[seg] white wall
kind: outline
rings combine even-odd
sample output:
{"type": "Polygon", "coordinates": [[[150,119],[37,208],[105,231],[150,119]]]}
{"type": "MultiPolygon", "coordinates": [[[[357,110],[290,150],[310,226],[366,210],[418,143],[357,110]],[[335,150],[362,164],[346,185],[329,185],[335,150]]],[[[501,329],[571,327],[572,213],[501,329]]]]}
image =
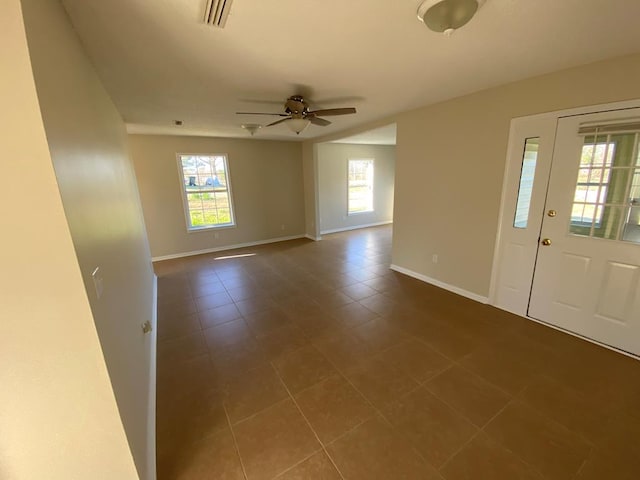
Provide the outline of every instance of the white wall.
{"type": "Polygon", "coordinates": [[[323,233],[340,230],[355,228],[362,226],[391,222],[393,217],[394,178],[395,174],[395,146],[330,143],[321,143],[317,147],[318,185],[319,192],[320,228],[323,233]],[[348,177],[348,159],[374,159],[374,211],[352,215],[347,215],[348,207],[347,181],[348,177]]]}
{"type": "Polygon", "coordinates": [[[117,407],[82,278],[83,273],[78,263],[51,161],[32,74],[19,0],[3,0],[0,4],[0,30],[4,39],[0,44],[0,94],[2,101],[0,112],[0,142],[3,157],[0,166],[3,185],[0,191],[0,217],[3,223],[0,247],[0,475],[3,480],[85,480],[125,480],[138,478],[117,407]]]}
{"type": "Polygon", "coordinates": [[[153,272],[134,171],[128,155],[127,136],[123,121],[92,67],[64,10],[58,0],[23,0],[24,19],[33,72],[44,126],[66,217],[120,414],[140,477],[153,479],[155,470],[155,440],[154,387],[155,371],[154,340],[152,336],[142,334],[141,323],[153,320],[153,272]],[[103,274],[103,292],[100,299],[96,294],[91,274],[97,266],[103,274]]]}
{"type": "Polygon", "coordinates": [[[319,224],[319,200],[318,187],[317,156],[317,146],[309,142],[304,142],[302,150],[303,174],[304,196],[305,230],[305,235],[311,239],[317,239],[320,237],[319,224]]]}

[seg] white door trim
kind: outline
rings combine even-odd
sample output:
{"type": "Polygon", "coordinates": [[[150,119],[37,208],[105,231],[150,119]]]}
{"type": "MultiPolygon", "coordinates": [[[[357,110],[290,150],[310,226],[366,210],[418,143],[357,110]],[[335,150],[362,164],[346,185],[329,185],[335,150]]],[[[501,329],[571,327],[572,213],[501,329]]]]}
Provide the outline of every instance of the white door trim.
{"type": "MultiPolygon", "coordinates": [[[[506,240],[508,236],[505,232],[512,227],[513,217],[507,212],[515,212],[515,205],[507,204],[510,188],[513,188],[513,181],[519,184],[522,161],[521,151],[517,156],[514,152],[518,151],[514,142],[522,142],[523,138],[515,138],[514,133],[523,124],[535,120],[546,120],[557,123],[560,118],[595,113],[636,108],[640,107],[640,99],[580,107],[534,115],[512,118],[510,126],[510,132],[506,155],[497,233],[495,242],[488,303],[499,308],[507,309],[497,305],[499,286],[499,273],[501,259],[507,244],[506,240]]],[[[639,361],[640,357],[595,340],[547,323],[528,316],[526,307],[521,311],[508,310],[521,317],[540,324],[546,326],[632,358],[639,361]]],[[[544,211],[529,216],[532,228],[536,225],[540,233],[544,211]]],[[[543,188],[545,199],[549,182],[548,176],[545,181],[534,184],[534,193],[543,188]]],[[[533,281],[534,263],[529,271],[522,273],[527,276],[531,287],[533,281]]]]}
{"type": "MultiPolygon", "coordinates": [[[[489,304],[496,306],[498,283],[498,272],[504,248],[504,231],[511,226],[504,223],[505,209],[514,209],[516,205],[505,205],[510,185],[514,182],[519,182],[520,167],[522,158],[514,158],[511,154],[514,149],[516,140],[513,134],[519,123],[532,120],[557,120],[562,117],[579,115],[617,110],[621,110],[640,107],[640,99],[631,100],[588,106],[579,107],[534,115],[512,118],[510,125],[509,139],[507,148],[499,213],[497,234],[495,242],[489,293],[489,304]]],[[[544,188],[545,193],[548,186],[548,179],[544,185],[534,185],[534,189],[544,188]]],[[[511,312],[529,319],[525,312],[511,312]]],[[[538,229],[540,230],[542,219],[540,216],[538,229]]],[[[529,277],[533,279],[533,271],[531,271],[529,277]]]]}

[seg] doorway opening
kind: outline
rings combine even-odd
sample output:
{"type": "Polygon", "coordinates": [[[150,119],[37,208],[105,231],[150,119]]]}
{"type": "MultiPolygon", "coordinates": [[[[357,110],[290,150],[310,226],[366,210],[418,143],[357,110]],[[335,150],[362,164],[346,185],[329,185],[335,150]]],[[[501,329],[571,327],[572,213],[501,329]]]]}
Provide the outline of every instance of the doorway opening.
{"type": "Polygon", "coordinates": [[[392,223],[395,175],[396,141],[396,124],[386,126],[351,136],[317,145],[319,220],[321,234],[326,234],[392,223]]]}

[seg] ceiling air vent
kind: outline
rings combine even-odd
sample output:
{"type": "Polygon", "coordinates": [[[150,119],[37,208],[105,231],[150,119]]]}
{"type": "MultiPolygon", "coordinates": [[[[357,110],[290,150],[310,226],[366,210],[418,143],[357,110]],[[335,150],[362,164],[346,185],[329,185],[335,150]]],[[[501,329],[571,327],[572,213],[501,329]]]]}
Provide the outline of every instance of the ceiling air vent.
{"type": "Polygon", "coordinates": [[[204,22],[215,27],[224,28],[228,16],[230,11],[233,0],[207,0],[204,15],[204,22]]]}

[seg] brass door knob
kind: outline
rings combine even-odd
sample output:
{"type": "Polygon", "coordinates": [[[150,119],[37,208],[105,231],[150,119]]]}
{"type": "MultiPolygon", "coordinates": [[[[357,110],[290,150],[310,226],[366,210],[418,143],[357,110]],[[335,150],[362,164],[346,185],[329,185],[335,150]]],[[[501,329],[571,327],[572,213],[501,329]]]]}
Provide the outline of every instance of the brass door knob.
{"type": "Polygon", "coordinates": [[[550,209],[547,213],[547,215],[550,217],[556,217],[557,213],[556,210],[551,209],[551,211],[550,209]]]}
{"type": "Polygon", "coordinates": [[[547,238],[543,239],[542,242],[541,242],[543,246],[550,246],[552,243],[551,239],[547,238]]]}

